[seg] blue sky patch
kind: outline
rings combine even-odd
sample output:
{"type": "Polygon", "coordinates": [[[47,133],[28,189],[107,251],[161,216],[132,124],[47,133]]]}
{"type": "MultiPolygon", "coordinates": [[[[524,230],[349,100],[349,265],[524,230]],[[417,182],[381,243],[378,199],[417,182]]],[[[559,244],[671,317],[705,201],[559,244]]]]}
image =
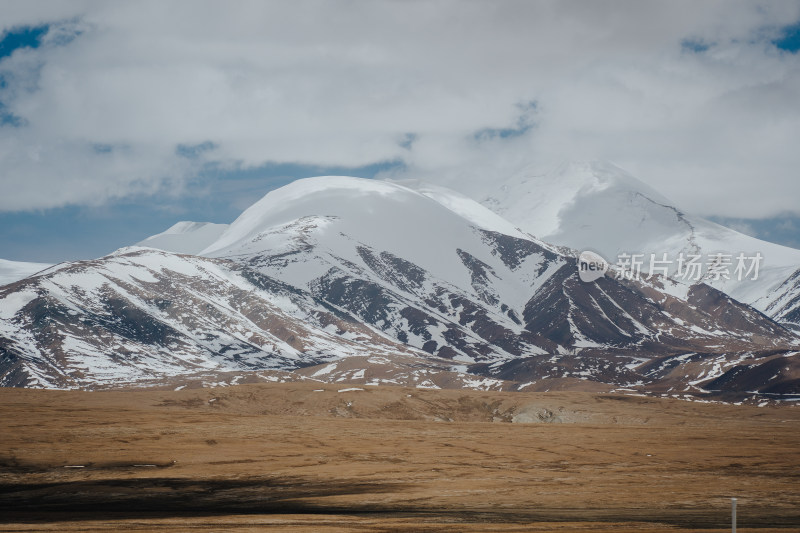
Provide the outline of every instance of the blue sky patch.
{"type": "Polygon", "coordinates": [[[213,150],[216,146],[212,141],[206,141],[195,145],[185,145],[181,144],[176,147],[176,154],[187,159],[195,159],[205,152],[213,150]]]}
{"type": "Polygon", "coordinates": [[[21,117],[17,116],[12,113],[8,111],[7,107],[0,101],[0,127],[7,126],[15,127],[19,127],[23,125],[24,121],[21,117]]]}
{"type": "Polygon", "coordinates": [[[92,145],[92,149],[94,153],[99,154],[105,154],[113,152],[113,146],[109,144],[96,143],[92,145]]]}
{"type": "MultiPolygon", "coordinates": [[[[281,163],[274,163],[252,168],[232,171],[206,165],[198,178],[188,183],[180,196],[166,195],[128,198],[102,207],[67,207],[34,212],[0,213],[0,257],[10,260],[54,263],[59,261],[95,258],[105,255],[121,247],[134,244],[151,235],[156,234],[183,220],[203,222],[229,223],[268,192],[301,178],[323,175],[343,175],[371,178],[382,172],[402,167],[404,163],[397,161],[387,161],[359,167],[330,167],[281,163]]],[[[105,145],[94,145],[103,151],[105,145]]]]}
{"type": "Polygon", "coordinates": [[[410,150],[412,145],[417,138],[417,135],[413,133],[406,133],[398,144],[401,147],[405,149],[410,150]]]}
{"type": "Polygon", "coordinates": [[[694,53],[701,53],[707,51],[712,45],[705,41],[700,39],[689,38],[681,41],[681,50],[694,53]]]}
{"type": "Polygon", "coordinates": [[[798,22],[792,25],[784,27],[782,33],[782,37],[771,42],[779,49],[794,53],[800,50],[800,20],[798,22]]]}
{"type": "Polygon", "coordinates": [[[790,247],[800,249],[800,215],[787,214],[785,215],[763,219],[752,219],[721,217],[708,217],[713,221],[724,226],[729,227],[747,235],[763,240],[790,247]]]}
{"type": "Polygon", "coordinates": [[[523,135],[529,131],[535,124],[533,120],[533,115],[537,109],[537,102],[534,100],[528,102],[517,104],[516,107],[521,111],[514,127],[502,128],[484,128],[475,132],[473,136],[475,140],[481,141],[494,139],[498,138],[503,139],[518,137],[523,135]]]}
{"type": "Polygon", "coordinates": [[[13,54],[14,51],[21,48],[37,48],[41,43],[42,37],[46,34],[49,29],[49,25],[42,25],[40,26],[24,26],[18,27],[4,33],[0,42],[0,60],[13,54]]]}

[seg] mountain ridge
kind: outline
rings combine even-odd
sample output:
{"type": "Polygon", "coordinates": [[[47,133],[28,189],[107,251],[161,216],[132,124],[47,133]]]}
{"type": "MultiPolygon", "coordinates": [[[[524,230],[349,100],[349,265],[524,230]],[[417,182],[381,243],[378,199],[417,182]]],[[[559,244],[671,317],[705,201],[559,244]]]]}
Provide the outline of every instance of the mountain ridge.
{"type": "MultiPolygon", "coordinates": [[[[679,257],[700,254],[705,265],[717,253],[730,255],[733,262],[740,252],[751,258],[760,253],[762,257],[758,279],[708,279],[704,281],[741,301],[782,319],[796,315],[789,312],[777,313],[773,302],[785,298],[774,291],[786,283],[800,266],[800,250],[757,239],[688,213],[652,188],[611,163],[596,161],[564,162],[554,168],[544,169],[532,164],[513,174],[493,180],[464,180],[448,182],[450,186],[463,190],[522,230],[556,246],[562,246],[575,250],[590,250],[602,256],[613,265],[621,254],[643,254],[643,271],[647,271],[651,253],[661,260],[664,253],[670,262],[670,275],[676,275],[679,257]]],[[[792,327],[800,326],[799,322],[791,322],[792,327]]]]}
{"type": "Polygon", "coordinates": [[[705,285],[688,287],[660,277],[636,281],[620,279],[612,271],[595,283],[580,282],[574,253],[531,237],[476,202],[434,186],[424,193],[405,185],[344,177],[304,179],[269,193],[240,216],[199,257],[133,246],[97,260],[66,264],[35,277],[0,288],[0,381],[5,384],[88,388],[175,379],[197,372],[240,377],[267,370],[274,379],[316,379],[395,384],[503,388],[546,387],[545,383],[595,383],[602,387],[704,393],[701,384],[722,378],[731,368],[746,366],[750,375],[783,356],[790,364],[768,384],[741,377],[725,382],[757,391],[781,384],[783,392],[794,390],[797,337],[762,314],[705,285]],[[683,375],[651,370],[657,360],[669,368],[687,370],[683,375]]]}

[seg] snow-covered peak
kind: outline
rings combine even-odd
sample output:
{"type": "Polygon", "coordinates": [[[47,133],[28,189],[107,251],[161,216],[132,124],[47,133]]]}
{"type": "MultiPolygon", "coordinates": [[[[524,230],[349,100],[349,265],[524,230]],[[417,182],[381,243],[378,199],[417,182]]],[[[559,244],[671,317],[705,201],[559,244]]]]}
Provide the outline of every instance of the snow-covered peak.
{"type": "Polygon", "coordinates": [[[218,239],[227,228],[228,224],[218,224],[207,222],[200,222],[182,221],[175,224],[163,232],[149,237],[139,242],[137,246],[153,248],[177,253],[196,254],[218,239]]]}
{"type": "Polygon", "coordinates": [[[43,263],[24,262],[12,261],[0,259],[0,286],[12,283],[30,276],[39,272],[51,266],[51,265],[43,263]]]}
{"type": "MultiPolygon", "coordinates": [[[[507,179],[490,184],[483,195],[483,203],[513,223],[545,240],[553,236],[552,242],[580,249],[586,246],[584,233],[589,232],[593,243],[600,241],[594,248],[607,248],[602,241],[615,240],[606,238],[598,239],[596,233],[587,230],[602,227],[609,217],[605,210],[613,208],[615,218],[623,217],[632,219],[654,206],[668,206],[672,203],[656,191],[618,167],[610,163],[592,161],[588,162],[566,162],[553,169],[545,171],[530,166],[507,179]]],[[[667,219],[675,219],[674,213],[668,212],[667,219]]]]}
{"type": "Polygon", "coordinates": [[[475,201],[441,187],[415,185],[416,190],[402,183],[341,176],[323,176],[298,180],[269,193],[239,216],[217,241],[201,252],[204,255],[221,257],[232,252],[273,228],[280,227],[306,217],[323,217],[327,220],[337,220],[337,230],[364,243],[377,246],[386,244],[410,257],[418,257],[428,251],[436,255],[437,249],[425,235],[432,230],[449,232],[454,238],[453,245],[458,246],[460,237],[473,239],[469,226],[520,236],[525,236],[511,224],[475,201]]]}
{"type": "MultiPolygon", "coordinates": [[[[12,354],[0,361],[0,386],[91,386],[167,379],[196,372],[297,371],[302,367],[321,366],[304,374],[312,379],[375,379],[374,356],[395,365],[391,384],[430,383],[430,372],[458,368],[491,379],[512,379],[519,384],[549,379],[575,379],[642,386],[660,378],[662,357],[697,355],[702,374],[679,371],[681,380],[657,388],[686,387],[722,376],[722,365],[737,365],[740,353],[769,349],[776,358],[795,351],[796,338],[768,318],[704,285],[686,286],[656,277],[641,283],[606,276],[589,283],[581,281],[575,259],[542,245],[487,209],[452,191],[415,182],[397,183],[334,176],[301,180],[270,193],[246,211],[204,252],[221,260],[133,246],[99,259],[58,265],[19,283],[0,288],[0,350],[12,354]],[[411,358],[409,366],[397,367],[399,358],[411,358]],[[714,376],[705,375],[713,364],[714,376]]],[[[575,198],[625,190],[624,182],[590,167],[575,198]]],[[[167,236],[192,237],[205,226],[184,223],[167,231],[167,236]]],[[[768,385],[743,383],[741,391],[792,382],[790,371],[768,385]]]]}
{"type": "MultiPolygon", "coordinates": [[[[366,256],[374,251],[387,257],[399,258],[437,280],[443,280],[469,293],[476,291],[472,265],[483,265],[498,275],[508,269],[494,248],[486,244],[486,230],[519,239],[532,240],[500,217],[472,200],[442,188],[414,185],[419,191],[400,183],[338,176],[327,176],[300,180],[269,193],[243,213],[217,241],[201,253],[206,256],[243,260],[249,264],[264,263],[267,257],[291,257],[291,266],[281,267],[281,277],[297,286],[304,287],[333,268],[370,270],[374,267],[366,256]]],[[[505,300],[516,301],[523,292],[514,280],[496,289],[499,294],[509,294],[505,300]]]]}
{"type": "Polygon", "coordinates": [[[201,252],[204,255],[219,256],[221,251],[235,248],[270,228],[283,225],[298,219],[311,216],[336,217],[343,216],[368,225],[370,216],[376,210],[372,202],[362,201],[370,197],[391,196],[397,201],[402,194],[401,187],[378,181],[340,176],[323,176],[297,180],[283,187],[269,192],[261,199],[243,212],[218,239],[201,252]]]}
{"type": "Polygon", "coordinates": [[[491,231],[495,231],[522,238],[530,238],[530,236],[496,213],[470,198],[451,189],[418,180],[408,179],[406,180],[387,180],[388,182],[403,186],[416,191],[433,200],[469,221],[477,227],[491,231]]]}
{"type": "Polygon", "coordinates": [[[484,204],[517,226],[547,242],[580,250],[593,250],[613,263],[621,253],[642,254],[649,259],[651,253],[660,258],[667,253],[667,259],[673,262],[673,272],[680,254],[699,254],[705,259],[714,253],[752,255],[759,253],[764,257],[759,281],[720,280],[713,285],[746,302],[753,302],[780,283],[800,266],[800,251],[753,238],[688,213],[649,186],[612,164],[594,161],[565,163],[552,170],[544,172],[530,167],[510,178],[486,186],[485,192],[480,195],[484,204]]]}

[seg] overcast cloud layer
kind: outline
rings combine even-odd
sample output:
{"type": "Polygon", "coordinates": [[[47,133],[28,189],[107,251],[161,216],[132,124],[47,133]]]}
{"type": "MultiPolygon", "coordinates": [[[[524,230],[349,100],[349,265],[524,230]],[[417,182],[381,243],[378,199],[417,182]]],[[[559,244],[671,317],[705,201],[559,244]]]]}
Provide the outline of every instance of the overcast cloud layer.
{"type": "Polygon", "coordinates": [[[796,149],[800,120],[800,56],[777,48],[773,42],[800,19],[799,2],[234,2],[19,2],[0,4],[1,30],[49,24],[39,48],[22,48],[0,61],[0,112],[0,212],[108,202],[131,195],[175,194],[205,166],[240,169],[276,162],[353,167],[398,160],[413,177],[458,176],[462,179],[491,179],[530,163],[545,164],[565,159],[601,159],[614,161],[688,210],[706,216],[757,218],[800,211],[800,150],[796,149]]]}

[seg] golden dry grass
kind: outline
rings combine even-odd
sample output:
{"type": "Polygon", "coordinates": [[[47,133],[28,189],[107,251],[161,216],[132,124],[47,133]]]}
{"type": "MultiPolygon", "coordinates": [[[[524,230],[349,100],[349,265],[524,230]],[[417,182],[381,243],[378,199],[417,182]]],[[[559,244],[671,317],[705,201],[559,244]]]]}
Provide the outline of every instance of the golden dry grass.
{"type": "Polygon", "coordinates": [[[384,387],[338,393],[347,386],[292,383],[175,391],[71,392],[0,389],[0,531],[102,531],[120,528],[138,530],[260,531],[264,529],[298,531],[730,531],[730,496],[739,498],[739,531],[800,531],[800,408],[714,405],[584,392],[520,393],[421,390],[384,387]]]}

